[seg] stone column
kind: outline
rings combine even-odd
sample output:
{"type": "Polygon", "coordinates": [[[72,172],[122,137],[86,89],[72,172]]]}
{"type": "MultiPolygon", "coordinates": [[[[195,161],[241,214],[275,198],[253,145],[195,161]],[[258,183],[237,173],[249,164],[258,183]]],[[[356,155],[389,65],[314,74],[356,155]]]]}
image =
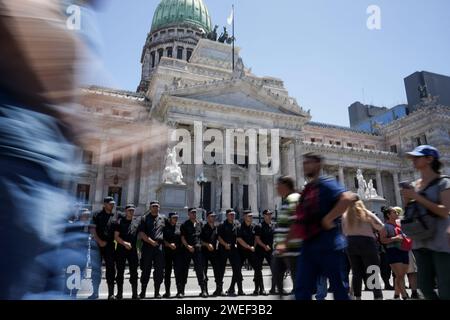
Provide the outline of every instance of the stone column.
{"type": "Polygon", "coordinates": [[[288,175],[289,175],[289,171],[288,154],[288,147],[284,146],[280,146],[280,174],[281,176],[288,175]]]}
{"type": "Polygon", "coordinates": [[[107,147],[107,143],[106,141],[102,141],[101,143],[99,157],[98,156],[97,174],[95,186],[95,197],[94,210],[98,210],[102,205],[103,204],[104,174],[104,170],[106,158],[107,147]]]}
{"type": "Polygon", "coordinates": [[[338,173],[339,181],[345,188],[345,183],[344,168],[343,166],[339,166],[338,169],[338,173]]]}
{"type": "Polygon", "coordinates": [[[296,177],[297,188],[300,189],[303,187],[305,180],[304,176],[303,163],[303,155],[301,141],[296,139],[295,144],[295,159],[292,160],[295,161],[296,177]]]}
{"type": "Polygon", "coordinates": [[[295,180],[293,181],[297,181],[296,174],[295,152],[295,147],[294,143],[290,143],[288,147],[287,154],[287,155],[288,175],[292,177],[295,180]]]}
{"type": "Polygon", "coordinates": [[[393,173],[392,171],[393,179],[395,194],[395,199],[397,207],[402,205],[401,195],[400,194],[399,181],[398,174],[400,174],[396,171],[394,171],[393,173]]]}
{"type": "Polygon", "coordinates": [[[377,192],[379,196],[384,198],[384,193],[382,183],[382,179],[381,172],[380,170],[376,170],[376,174],[377,188],[377,192]]]}
{"type": "Polygon", "coordinates": [[[231,176],[230,165],[224,164],[223,163],[222,170],[222,211],[224,211],[229,208],[231,207],[231,176]]]}
{"type": "Polygon", "coordinates": [[[194,193],[194,201],[193,206],[195,207],[200,206],[201,194],[201,186],[197,182],[197,178],[202,174],[203,170],[203,126],[199,124],[194,124],[194,145],[193,152],[194,152],[193,156],[195,168],[194,171],[193,187],[194,193]]]}
{"type": "Polygon", "coordinates": [[[242,179],[240,179],[238,185],[238,208],[241,209],[245,209],[243,208],[243,204],[244,186],[242,182],[242,179]]]}
{"type": "Polygon", "coordinates": [[[141,167],[140,178],[139,202],[139,206],[143,207],[145,211],[147,208],[148,196],[148,181],[149,173],[150,169],[149,158],[150,157],[149,152],[144,149],[141,149],[142,151],[141,167]]]}
{"type": "Polygon", "coordinates": [[[257,168],[255,164],[251,164],[250,166],[249,164],[248,175],[248,183],[249,205],[251,209],[254,214],[259,214],[258,201],[257,196],[258,192],[257,185],[257,168]]]}
{"type": "Polygon", "coordinates": [[[275,194],[276,192],[274,188],[274,181],[273,177],[269,177],[265,179],[265,184],[267,192],[266,191],[267,199],[267,208],[263,208],[263,209],[267,209],[274,210],[275,206],[275,194]]]}
{"type": "Polygon", "coordinates": [[[137,147],[133,146],[131,149],[128,180],[127,199],[127,203],[134,203],[135,194],[136,174],[137,154],[138,152],[137,147]]]}

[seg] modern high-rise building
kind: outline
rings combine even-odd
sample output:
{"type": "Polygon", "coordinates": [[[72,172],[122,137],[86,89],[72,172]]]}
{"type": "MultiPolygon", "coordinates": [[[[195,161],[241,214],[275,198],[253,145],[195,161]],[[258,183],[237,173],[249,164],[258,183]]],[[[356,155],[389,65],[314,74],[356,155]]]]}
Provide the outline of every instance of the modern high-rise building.
{"type": "Polygon", "coordinates": [[[438,103],[445,105],[450,105],[450,77],[444,75],[423,71],[415,72],[404,79],[405,87],[409,109],[411,111],[415,110],[420,104],[422,99],[428,97],[436,97],[438,103]]]}

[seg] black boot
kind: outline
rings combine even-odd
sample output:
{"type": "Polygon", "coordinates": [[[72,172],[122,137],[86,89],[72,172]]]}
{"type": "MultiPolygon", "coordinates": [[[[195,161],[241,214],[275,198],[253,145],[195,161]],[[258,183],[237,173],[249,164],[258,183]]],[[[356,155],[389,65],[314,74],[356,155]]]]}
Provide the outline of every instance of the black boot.
{"type": "Polygon", "coordinates": [[[140,299],[144,299],[146,298],[146,294],[147,284],[143,285],[145,284],[141,284],[141,291],[140,296],[139,294],[140,299]]]}
{"type": "Polygon", "coordinates": [[[183,286],[181,284],[177,283],[177,291],[176,298],[182,298],[184,297],[183,292],[183,286]]]}
{"type": "Polygon", "coordinates": [[[137,291],[138,290],[137,287],[137,283],[132,283],[132,299],[134,300],[138,300],[139,298],[137,291]]]}
{"type": "Polygon", "coordinates": [[[159,285],[155,285],[154,298],[157,299],[161,299],[162,297],[159,292],[160,291],[160,287],[159,285]]]}
{"type": "Polygon", "coordinates": [[[164,293],[163,298],[170,298],[171,296],[170,287],[170,283],[165,283],[165,295],[164,293]]]}
{"type": "Polygon", "coordinates": [[[259,281],[257,280],[255,280],[255,288],[252,294],[254,296],[258,296],[259,294],[259,281]]]}
{"type": "Polygon", "coordinates": [[[114,283],[110,284],[108,284],[108,300],[115,300],[114,291],[114,283]]]}
{"type": "Polygon", "coordinates": [[[201,285],[201,291],[200,296],[203,298],[207,298],[208,296],[207,290],[206,286],[207,288],[206,284],[202,284],[204,285],[201,285]]]}
{"type": "Polygon", "coordinates": [[[115,297],[118,300],[122,300],[123,298],[123,283],[121,284],[117,284],[117,293],[115,297]]]}
{"type": "Polygon", "coordinates": [[[242,285],[242,281],[240,281],[236,284],[238,284],[238,295],[240,296],[244,296],[246,295],[244,291],[243,290],[242,285]]]}
{"type": "Polygon", "coordinates": [[[229,296],[236,296],[235,291],[235,286],[236,282],[233,278],[229,288],[226,293],[229,296]]]}
{"type": "Polygon", "coordinates": [[[216,290],[214,291],[213,296],[223,296],[226,294],[223,291],[223,286],[221,285],[216,285],[216,290]]]}
{"type": "Polygon", "coordinates": [[[265,291],[264,287],[264,284],[263,279],[260,279],[259,284],[259,295],[267,296],[269,294],[265,291]]]}

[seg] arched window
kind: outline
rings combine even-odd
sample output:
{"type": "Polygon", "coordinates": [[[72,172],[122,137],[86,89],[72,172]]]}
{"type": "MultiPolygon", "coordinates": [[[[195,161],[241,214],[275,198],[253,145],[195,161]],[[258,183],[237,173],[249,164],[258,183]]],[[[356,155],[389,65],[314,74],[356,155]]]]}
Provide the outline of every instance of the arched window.
{"type": "Polygon", "coordinates": [[[187,49],[187,61],[189,62],[192,55],[193,50],[191,49],[187,49]]]}
{"type": "Polygon", "coordinates": [[[151,52],[151,63],[153,69],[155,66],[156,61],[155,52],[153,52],[155,51],[151,52]]]}
{"type": "Polygon", "coordinates": [[[172,58],[173,54],[173,48],[171,47],[167,47],[169,48],[166,48],[167,53],[167,57],[172,58]]]}

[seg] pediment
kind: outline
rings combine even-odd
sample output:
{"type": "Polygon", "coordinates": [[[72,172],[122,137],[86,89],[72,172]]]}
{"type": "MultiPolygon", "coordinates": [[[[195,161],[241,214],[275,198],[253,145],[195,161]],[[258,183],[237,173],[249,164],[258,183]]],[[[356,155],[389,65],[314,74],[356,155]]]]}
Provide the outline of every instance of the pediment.
{"type": "Polygon", "coordinates": [[[212,84],[202,85],[179,89],[171,92],[171,96],[186,98],[214,104],[228,105],[232,107],[236,107],[266,112],[271,112],[279,114],[299,116],[305,116],[305,112],[288,97],[281,96],[269,93],[265,88],[259,87],[240,79],[218,81],[212,84]]]}

